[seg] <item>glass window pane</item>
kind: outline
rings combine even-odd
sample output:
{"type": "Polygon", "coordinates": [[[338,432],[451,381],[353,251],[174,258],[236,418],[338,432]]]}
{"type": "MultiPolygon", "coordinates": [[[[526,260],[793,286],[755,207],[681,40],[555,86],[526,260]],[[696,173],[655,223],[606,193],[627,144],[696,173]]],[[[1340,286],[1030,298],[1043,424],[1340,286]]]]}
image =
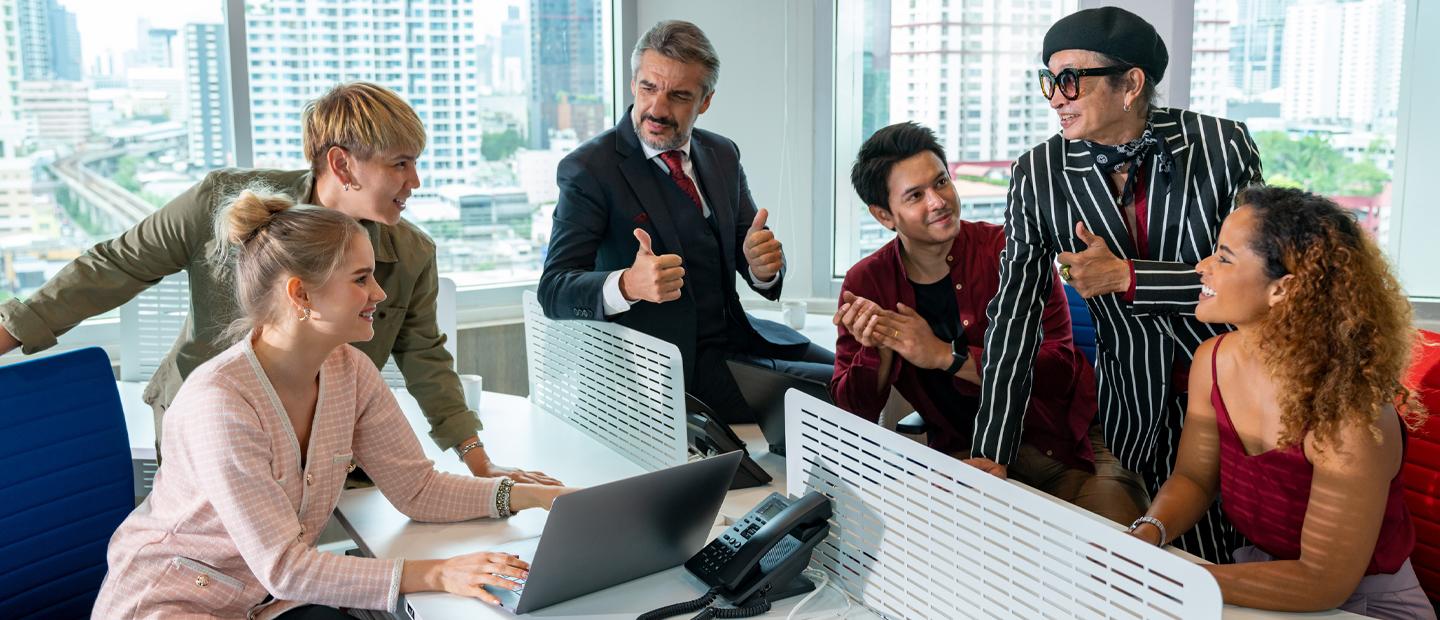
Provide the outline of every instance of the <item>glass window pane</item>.
{"type": "Polygon", "coordinates": [[[1023,3],[994,0],[841,0],[838,5],[837,64],[842,74],[837,77],[836,206],[833,276],[841,278],[850,265],[887,242],[894,236],[871,217],[849,185],[849,168],[862,141],[889,123],[911,120],[935,130],[946,152],[961,200],[962,219],[1002,223],[1010,162],[1060,129],[1035,80],[1044,33],[1055,21],[1078,8],[1078,0],[1031,0],[1023,3]],[[860,41],[859,49],[847,49],[847,39],[860,41]]]}
{"type": "Polygon", "coordinates": [[[440,270],[461,286],[538,280],[557,194],[554,175],[560,159],[578,144],[609,127],[614,119],[610,71],[611,0],[246,0],[246,14],[256,166],[299,169],[307,166],[300,144],[302,106],[340,81],[367,80],[389,87],[411,102],[429,132],[427,148],[418,163],[422,186],[411,195],[403,215],[435,239],[440,270]]]}
{"type": "Polygon", "coordinates": [[[31,0],[4,3],[0,28],[0,162],[0,299],[27,296],[92,244],[122,232],[197,181],[207,169],[234,164],[224,60],[221,3],[184,0],[126,3],[109,0],[31,0]]]}
{"type": "Polygon", "coordinates": [[[1403,0],[1195,0],[1194,65],[1191,82],[1192,110],[1246,122],[1255,137],[1268,184],[1296,186],[1325,195],[1352,210],[1382,246],[1388,242],[1391,217],[1391,183],[1394,170],[1401,60],[1406,8],[1403,0]]]}

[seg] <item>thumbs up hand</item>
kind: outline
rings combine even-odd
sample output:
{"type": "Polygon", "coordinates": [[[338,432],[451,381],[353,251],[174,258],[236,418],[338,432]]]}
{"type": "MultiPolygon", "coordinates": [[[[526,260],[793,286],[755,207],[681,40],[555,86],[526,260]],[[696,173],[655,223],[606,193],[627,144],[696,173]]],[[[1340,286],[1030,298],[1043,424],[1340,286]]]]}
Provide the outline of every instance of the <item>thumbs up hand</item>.
{"type": "Polygon", "coordinates": [[[1076,224],[1076,235],[1087,247],[1079,252],[1063,252],[1058,254],[1057,259],[1061,265],[1061,276],[1086,299],[1109,293],[1124,293],[1128,291],[1131,281],[1130,268],[1127,262],[1116,257],[1103,238],[1090,232],[1082,221],[1076,224]]]}
{"type": "Polygon", "coordinates": [[[759,281],[768,282],[778,274],[783,264],[782,244],[775,237],[772,231],[765,228],[768,215],[767,209],[759,209],[748,230],[742,248],[750,270],[759,281]]]}
{"type": "Polygon", "coordinates": [[[632,266],[623,272],[619,281],[621,293],[627,301],[648,301],[654,303],[662,303],[679,299],[683,285],[684,270],[681,257],[674,254],[657,255],[653,252],[651,239],[647,232],[637,227],[634,231],[634,236],[639,244],[639,248],[632,266]]]}

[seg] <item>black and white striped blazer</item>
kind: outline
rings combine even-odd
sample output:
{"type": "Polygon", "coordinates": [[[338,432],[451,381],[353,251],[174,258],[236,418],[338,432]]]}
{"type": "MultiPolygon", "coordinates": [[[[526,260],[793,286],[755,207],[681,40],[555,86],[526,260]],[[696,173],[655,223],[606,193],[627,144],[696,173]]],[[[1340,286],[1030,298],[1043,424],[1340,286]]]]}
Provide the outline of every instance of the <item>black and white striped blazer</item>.
{"type": "Polygon", "coordinates": [[[1082,140],[1068,141],[1060,133],[1026,153],[1013,164],[1005,226],[1007,241],[1001,262],[999,291],[988,306],[989,326],[985,336],[981,405],[975,424],[973,454],[1008,464],[1016,454],[1032,384],[1043,310],[1052,280],[1049,276],[1058,251],[1079,252],[1086,247],[1075,235],[1076,222],[1084,222],[1091,232],[1104,238],[1117,257],[1134,260],[1135,288],[1134,303],[1126,303],[1120,294],[1103,295],[1087,300],[1097,328],[1097,374],[1100,414],[1111,450],[1131,471],[1143,471],[1156,457],[1158,431],[1163,423],[1177,428],[1181,420],[1166,420],[1167,403],[1185,387],[1169,385],[1175,358],[1188,360],[1202,341],[1227,329],[1198,322],[1193,315],[1201,284],[1193,266],[1214,250],[1221,220],[1231,211],[1237,190],[1262,181],[1260,157],[1244,123],[1164,107],[1152,115],[1154,131],[1169,148],[1174,164],[1169,173],[1157,172],[1158,153],[1145,158],[1149,260],[1140,260],[1107,178],[1082,140]]]}

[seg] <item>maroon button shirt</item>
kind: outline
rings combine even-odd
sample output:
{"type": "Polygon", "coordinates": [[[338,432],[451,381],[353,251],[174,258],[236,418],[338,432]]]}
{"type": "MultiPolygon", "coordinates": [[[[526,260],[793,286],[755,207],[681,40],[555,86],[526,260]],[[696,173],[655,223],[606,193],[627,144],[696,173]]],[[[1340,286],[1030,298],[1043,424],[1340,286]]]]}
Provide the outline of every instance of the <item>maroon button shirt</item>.
{"type": "MultiPolygon", "coordinates": [[[[1074,468],[1093,472],[1093,453],[1087,433],[1097,410],[1094,370],[1073,343],[1069,311],[1062,284],[1052,268],[1052,288],[1044,310],[1041,328],[1044,334],[1034,370],[1036,382],[1027,409],[1022,440],[1074,468]]],[[[960,230],[948,256],[964,337],[977,364],[983,359],[983,336],[988,326],[986,308],[999,287],[999,260],[1005,241],[1002,227],[991,224],[961,221],[960,230]]],[[[841,325],[837,341],[835,369],[829,390],[837,406],[875,422],[888,397],[889,389],[876,390],[880,360],[878,350],[863,346],[841,325]]],[[[935,402],[924,388],[918,368],[897,356],[885,384],[895,387],[926,421],[929,446],[948,454],[969,449],[974,412],[960,412],[942,402],[935,402]]],[[[894,311],[897,302],[915,308],[914,290],[904,269],[898,238],[856,263],[847,273],[841,290],[863,297],[894,311]]],[[[962,394],[979,396],[979,386],[956,378],[955,389],[962,394]]]]}

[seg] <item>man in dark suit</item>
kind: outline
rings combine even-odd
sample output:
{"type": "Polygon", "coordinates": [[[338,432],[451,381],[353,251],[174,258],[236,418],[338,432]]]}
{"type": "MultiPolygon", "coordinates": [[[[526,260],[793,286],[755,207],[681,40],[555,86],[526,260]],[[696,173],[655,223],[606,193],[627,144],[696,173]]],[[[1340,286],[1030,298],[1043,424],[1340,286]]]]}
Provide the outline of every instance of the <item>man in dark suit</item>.
{"type": "Polygon", "coordinates": [[[727,365],[727,360],[769,368],[825,385],[831,374],[834,356],[789,328],[745,315],[734,286],[737,272],[766,299],[779,299],[785,270],[782,245],[766,227],[767,212],[754,206],[734,142],[692,125],[709,107],[718,77],[719,60],[703,31],[688,22],[668,21],[657,24],[638,41],[631,56],[633,105],[616,127],[584,143],[562,161],[556,174],[560,191],[550,246],[538,294],[546,315],[556,319],[610,320],[676,344],[683,356],[687,388],[730,423],[755,420],[727,365]]]}

